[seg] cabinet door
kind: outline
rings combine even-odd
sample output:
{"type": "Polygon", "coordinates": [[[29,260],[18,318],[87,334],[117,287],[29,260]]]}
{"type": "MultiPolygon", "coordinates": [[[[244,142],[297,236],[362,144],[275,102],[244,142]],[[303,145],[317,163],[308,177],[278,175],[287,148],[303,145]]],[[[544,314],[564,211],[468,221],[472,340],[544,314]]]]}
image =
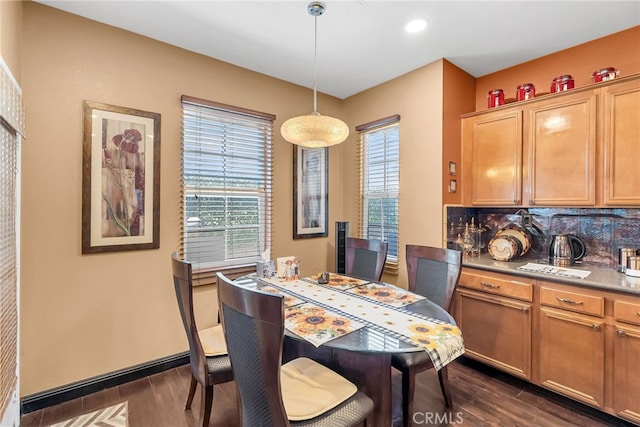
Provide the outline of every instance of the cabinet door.
{"type": "Polygon", "coordinates": [[[464,119],[462,132],[463,148],[463,192],[465,204],[484,206],[512,206],[521,204],[522,160],[522,111],[518,109],[493,112],[464,119]]]}
{"type": "Polygon", "coordinates": [[[456,290],[456,321],[461,329],[465,345],[465,355],[481,361],[516,376],[530,380],[531,376],[531,304],[516,301],[508,298],[496,297],[478,292],[460,289],[456,290]]]}
{"type": "Polygon", "coordinates": [[[605,336],[602,319],[545,308],[541,308],[539,323],[539,363],[540,385],[582,402],[599,408],[603,408],[604,384],[604,356],[605,336]]]}
{"type": "Polygon", "coordinates": [[[640,205],[640,154],[640,79],[636,79],[609,86],[603,88],[603,102],[604,154],[604,185],[603,196],[605,205],[640,205]]]}
{"type": "Polygon", "coordinates": [[[620,325],[616,325],[616,335],[614,349],[614,407],[617,415],[630,420],[635,423],[640,423],[640,329],[620,325]]]}
{"type": "Polygon", "coordinates": [[[592,92],[582,92],[572,95],[568,95],[549,101],[532,104],[527,110],[524,125],[528,132],[525,139],[527,163],[524,173],[524,193],[525,201],[528,205],[551,206],[595,206],[596,196],[596,95],[592,92]]]}

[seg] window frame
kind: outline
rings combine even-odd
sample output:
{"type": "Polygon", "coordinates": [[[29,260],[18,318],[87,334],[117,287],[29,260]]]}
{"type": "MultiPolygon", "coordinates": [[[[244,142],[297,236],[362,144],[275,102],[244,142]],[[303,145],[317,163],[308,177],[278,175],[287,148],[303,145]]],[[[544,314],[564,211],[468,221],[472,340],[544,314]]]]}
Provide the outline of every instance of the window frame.
{"type": "MultiPolygon", "coordinates": [[[[194,285],[215,283],[215,272],[223,271],[232,277],[254,271],[263,251],[271,249],[273,166],[273,129],[274,115],[183,95],[181,101],[183,118],[182,122],[181,177],[181,229],[180,254],[188,261],[192,262],[194,285]],[[228,256],[233,238],[229,239],[229,231],[245,229],[257,228],[256,241],[250,236],[245,242],[251,245],[255,242],[257,247],[245,256],[228,256]],[[203,243],[202,247],[191,254],[201,254],[207,245],[215,247],[215,238],[224,240],[223,259],[205,263],[189,260],[189,244],[203,243]],[[206,197],[204,212],[208,213],[209,222],[215,221],[218,207],[223,213],[223,224],[195,224],[189,213],[191,202],[199,196],[206,197]],[[205,125],[189,123],[190,114],[194,120],[198,115],[214,127],[237,131],[250,129],[255,133],[264,132],[262,147],[257,146],[255,135],[242,136],[242,132],[215,134],[215,130],[207,130],[195,136],[187,134],[196,130],[200,132],[205,125]],[[233,202],[249,204],[240,205],[239,211],[246,210],[233,220],[229,214],[233,202]],[[210,159],[201,161],[194,153],[198,148],[206,147],[210,159]],[[201,185],[196,181],[204,176],[208,181],[218,180],[222,184],[215,186],[201,185]],[[253,217],[254,206],[258,217],[256,223],[241,224],[242,220],[253,217]],[[251,162],[249,170],[233,163],[239,159],[251,162]],[[202,169],[202,175],[193,175],[195,182],[190,185],[188,173],[202,169]],[[209,233],[199,241],[191,233],[209,233]],[[260,173],[256,176],[244,175],[253,168],[260,173]],[[247,152],[251,153],[260,152],[257,158],[246,156],[247,152]],[[230,166],[217,169],[216,162],[230,166]],[[255,187],[250,186],[251,181],[256,183],[255,187]],[[256,203],[249,203],[253,198],[256,203]]],[[[203,217],[201,211],[198,219],[203,217]]],[[[242,239],[234,241],[243,243],[242,239]]]]}
{"type": "MultiPolygon", "coordinates": [[[[359,217],[358,236],[362,238],[370,238],[367,228],[369,224],[368,219],[364,217],[368,212],[367,201],[370,197],[367,190],[368,175],[369,171],[367,167],[367,142],[368,136],[378,132],[393,128],[397,135],[396,148],[392,149],[397,151],[397,158],[395,166],[396,173],[392,175],[392,179],[397,180],[397,189],[391,192],[387,187],[387,180],[388,162],[384,162],[385,166],[383,174],[385,178],[385,187],[384,191],[375,193],[379,198],[388,199],[390,195],[395,197],[395,206],[396,248],[395,246],[396,255],[388,256],[385,265],[384,273],[398,274],[398,263],[400,253],[399,236],[400,232],[399,215],[399,201],[400,185],[399,180],[400,170],[400,129],[399,125],[400,119],[400,115],[394,115],[360,125],[356,127],[356,131],[360,132],[360,138],[358,152],[360,176],[359,183],[359,209],[358,213],[359,217]]],[[[384,231],[381,232],[383,236],[382,240],[390,244],[389,240],[384,231]]],[[[384,229],[384,225],[380,226],[384,229]]]]}

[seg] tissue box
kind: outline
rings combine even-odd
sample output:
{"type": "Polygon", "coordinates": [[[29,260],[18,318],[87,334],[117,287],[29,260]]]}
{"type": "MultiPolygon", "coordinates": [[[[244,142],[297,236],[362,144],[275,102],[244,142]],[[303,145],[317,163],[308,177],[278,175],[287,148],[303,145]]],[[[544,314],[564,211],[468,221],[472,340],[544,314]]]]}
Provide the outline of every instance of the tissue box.
{"type": "Polygon", "coordinates": [[[257,277],[266,278],[272,278],[275,274],[275,264],[272,260],[268,262],[258,261],[256,264],[256,273],[257,277]]]}

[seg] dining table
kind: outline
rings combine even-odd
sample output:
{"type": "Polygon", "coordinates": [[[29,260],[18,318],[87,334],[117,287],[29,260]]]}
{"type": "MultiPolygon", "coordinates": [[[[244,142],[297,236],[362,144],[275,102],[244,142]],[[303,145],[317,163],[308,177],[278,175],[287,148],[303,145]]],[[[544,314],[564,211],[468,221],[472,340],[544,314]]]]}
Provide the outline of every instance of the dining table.
{"type": "Polygon", "coordinates": [[[308,357],[322,363],[347,378],[374,401],[374,411],[367,421],[367,426],[392,426],[392,372],[391,359],[393,354],[420,351],[428,351],[437,370],[465,352],[462,337],[453,317],[442,307],[422,296],[387,283],[370,281],[332,273],[327,283],[318,283],[320,274],[291,280],[276,277],[266,278],[251,274],[235,280],[241,285],[283,295],[285,303],[285,340],[283,348],[283,363],[298,357],[308,357]],[[436,352],[431,344],[424,346],[421,333],[424,329],[437,330],[438,339],[447,344],[436,352]]]}

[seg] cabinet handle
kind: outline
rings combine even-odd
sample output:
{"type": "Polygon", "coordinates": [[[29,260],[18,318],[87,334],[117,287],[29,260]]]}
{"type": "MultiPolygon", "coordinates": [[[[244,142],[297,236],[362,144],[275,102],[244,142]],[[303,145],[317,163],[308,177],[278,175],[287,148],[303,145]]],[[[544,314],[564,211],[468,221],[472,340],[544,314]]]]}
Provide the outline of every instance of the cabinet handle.
{"type": "Polygon", "coordinates": [[[524,313],[528,313],[529,311],[529,307],[522,307],[522,310],[524,313]]]}
{"type": "Polygon", "coordinates": [[[601,325],[599,324],[593,324],[592,327],[594,331],[599,332],[601,329],[601,325]]]}
{"type": "Polygon", "coordinates": [[[529,205],[534,205],[535,203],[536,202],[532,199],[529,200],[529,205]]]}
{"type": "Polygon", "coordinates": [[[481,282],[481,286],[487,287],[493,289],[501,288],[500,287],[500,285],[496,285],[491,283],[483,282],[481,282]]]}
{"type": "Polygon", "coordinates": [[[556,297],[558,301],[569,304],[576,305],[583,305],[583,302],[581,301],[576,301],[568,298],[564,298],[556,297]]]}
{"type": "Polygon", "coordinates": [[[635,313],[638,315],[636,316],[640,316],[640,312],[635,313]]]}
{"type": "Polygon", "coordinates": [[[626,332],[622,330],[618,329],[617,331],[617,335],[621,337],[625,336],[626,334],[626,332]]]}
{"type": "Polygon", "coordinates": [[[518,205],[519,204],[519,200],[518,199],[514,199],[513,201],[514,205],[518,205]]]}

